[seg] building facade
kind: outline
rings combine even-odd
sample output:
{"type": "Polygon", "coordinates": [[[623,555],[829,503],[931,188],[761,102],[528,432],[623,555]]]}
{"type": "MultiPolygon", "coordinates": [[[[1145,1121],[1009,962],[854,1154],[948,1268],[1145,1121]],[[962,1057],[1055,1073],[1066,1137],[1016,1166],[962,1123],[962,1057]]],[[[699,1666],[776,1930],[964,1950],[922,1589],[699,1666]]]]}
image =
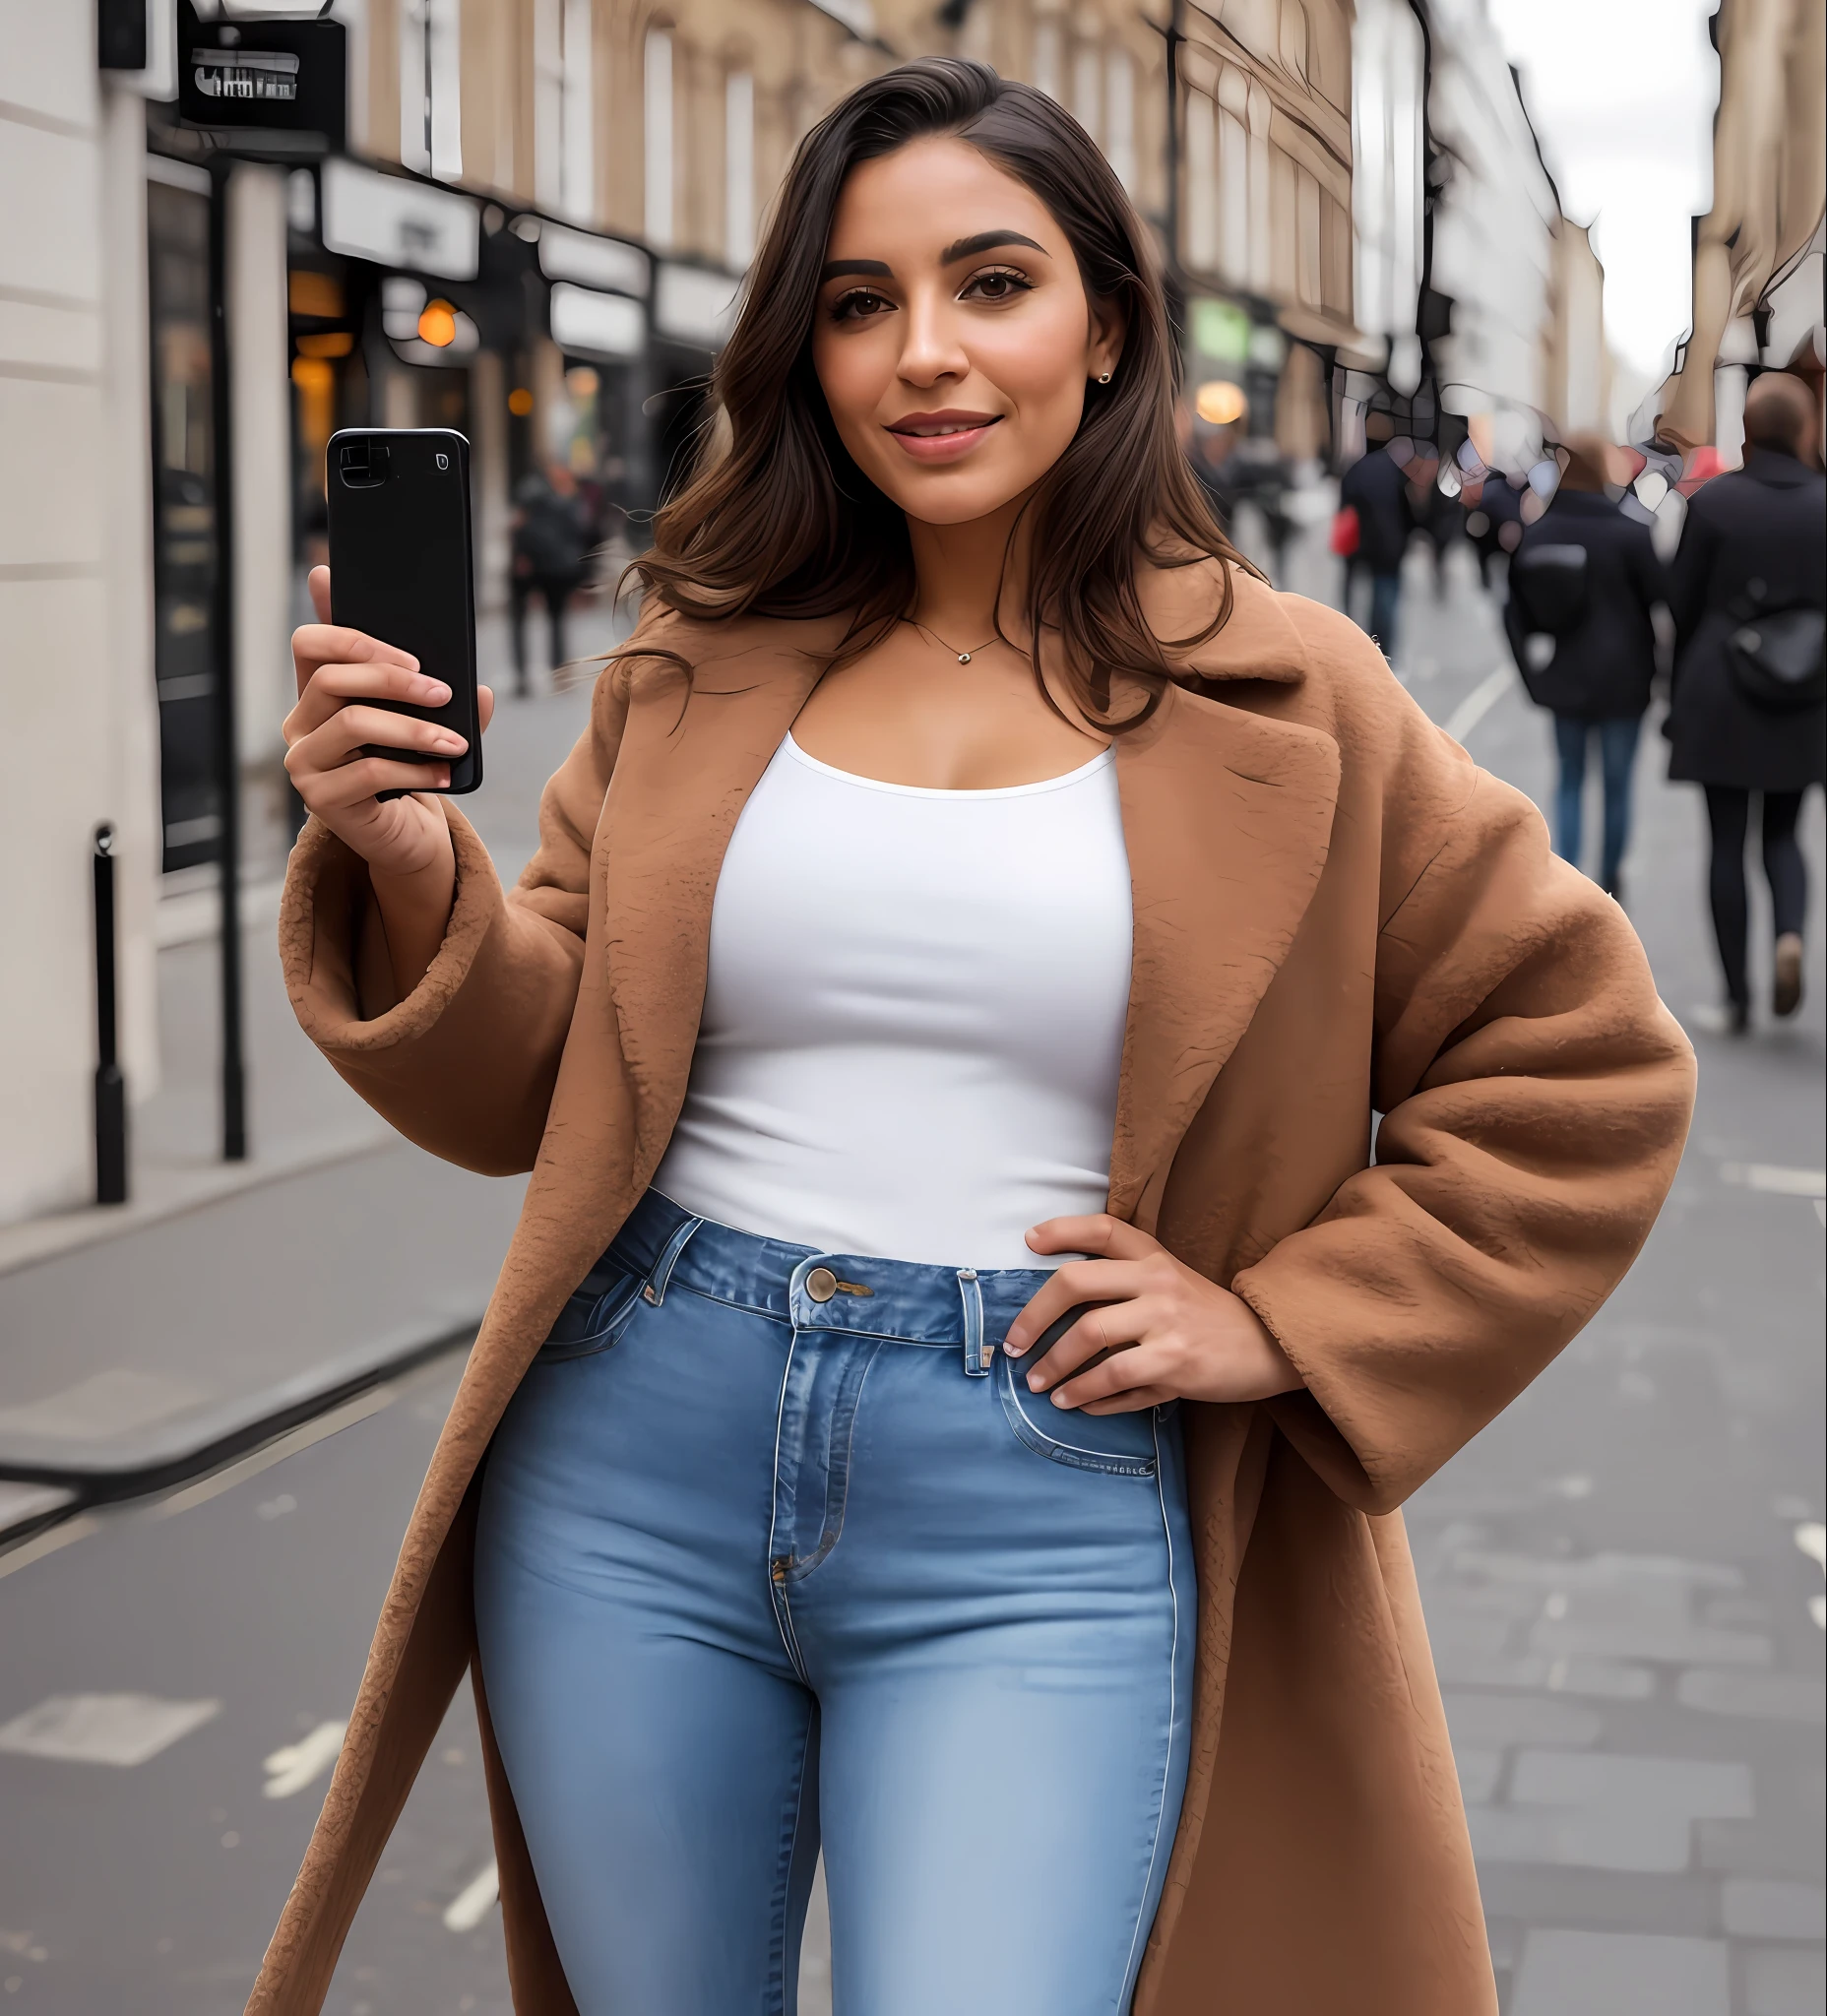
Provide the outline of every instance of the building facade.
{"type": "MultiPolygon", "coordinates": [[[[0,109],[0,429],[6,448],[0,585],[14,617],[6,689],[29,733],[8,746],[0,840],[41,872],[8,882],[7,939],[33,977],[0,1006],[0,1223],[81,1202],[90,1191],[94,976],[87,919],[93,828],[118,831],[124,1064],[136,1098],[158,1084],[157,947],[166,904],[212,887],[222,843],[222,723],[232,712],[234,772],[284,846],[282,736],[304,570],[324,551],[324,447],[337,426],[451,424],[471,437],[483,608],[505,599],[516,486],[560,460],[595,498],[608,545],[626,552],[697,435],[707,377],[787,162],[807,128],[855,82],[914,53],[963,52],[1053,94],[1087,126],[1160,237],[1182,318],[1190,391],[1269,457],[1327,456],[1370,398],[1449,404],[1453,385],[1487,405],[1549,400],[1540,333],[1554,321],[1556,209],[1509,81],[1465,52],[1483,14],[1476,0],[1167,0],[1158,18],[1113,0],[334,0],[346,70],[344,132],[332,144],[223,142],[180,116],[173,0],[149,0],[145,68],[102,71],[93,0],[1,0],[10,71],[0,109]],[[1448,129],[1467,178],[1430,187],[1448,129]],[[1450,332],[1426,325],[1428,286],[1454,298],[1450,332]]],[[[210,0],[199,34],[257,47],[270,0],[210,0]]]]}

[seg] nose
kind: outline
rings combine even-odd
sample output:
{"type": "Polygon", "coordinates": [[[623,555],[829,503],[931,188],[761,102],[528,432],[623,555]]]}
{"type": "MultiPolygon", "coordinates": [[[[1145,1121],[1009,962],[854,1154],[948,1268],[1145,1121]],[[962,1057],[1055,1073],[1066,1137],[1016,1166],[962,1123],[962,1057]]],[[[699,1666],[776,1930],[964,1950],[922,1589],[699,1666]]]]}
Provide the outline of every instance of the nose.
{"type": "Polygon", "coordinates": [[[909,301],[905,313],[899,374],[905,382],[925,389],[948,377],[962,379],[970,374],[971,362],[951,312],[953,305],[942,289],[919,290],[909,301]]]}

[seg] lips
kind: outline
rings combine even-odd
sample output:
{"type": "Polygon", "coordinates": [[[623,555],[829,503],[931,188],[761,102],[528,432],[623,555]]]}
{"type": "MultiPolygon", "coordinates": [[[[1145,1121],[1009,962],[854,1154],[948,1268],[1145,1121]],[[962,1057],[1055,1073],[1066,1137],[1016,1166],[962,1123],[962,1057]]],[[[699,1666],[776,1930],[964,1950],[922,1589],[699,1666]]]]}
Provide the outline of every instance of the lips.
{"type": "Polygon", "coordinates": [[[917,462],[928,464],[954,462],[971,452],[999,422],[1001,415],[957,410],[909,414],[888,427],[905,453],[917,462]]]}

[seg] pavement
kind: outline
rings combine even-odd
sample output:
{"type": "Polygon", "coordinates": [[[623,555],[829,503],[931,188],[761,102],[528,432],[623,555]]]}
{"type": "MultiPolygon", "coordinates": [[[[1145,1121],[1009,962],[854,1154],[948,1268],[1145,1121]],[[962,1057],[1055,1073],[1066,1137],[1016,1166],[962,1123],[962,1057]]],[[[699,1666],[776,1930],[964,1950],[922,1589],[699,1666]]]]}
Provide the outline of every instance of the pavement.
{"type": "MultiPolygon", "coordinates": [[[[1701,1055],[1700,1112],[1673,1194],[1634,1272],[1569,1352],[1412,1500],[1407,1513],[1470,1815],[1505,2016],[1819,2016],[1823,1978],[1822,1123],[1827,1042],[1819,888],[1824,837],[1817,798],[1804,837],[1817,873],[1806,1004],[1795,1022],[1734,1041],[1708,1031],[1718,988],[1702,914],[1702,815],[1693,791],[1662,783],[1662,743],[1646,736],[1628,900],[1665,992],[1701,1055]]],[[[404,1524],[461,1367],[461,1348],[387,1378],[198,1480],[52,1522],[0,1557],[0,2008],[208,2016],[237,2012],[309,1833],[404,1524]]],[[[509,2010],[472,1710],[460,1693],[358,1918],[327,2007],[337,2016],[509,2010]]],[[[1548,729],[1510,677],[1496,621],[1459,555],[1437,601],[1427,559],[1413,560],[1399,671],[1428,712],[1540,802],[1549,780],[1548,729]]],[[[828,1934],[814,1917],[799,2016],[830,2016],[828,1934]]],[[[1291,585],[1335,597],[1335,568],[1315,536],[1293,554],[1291,585]]],[[[171,1290],[146,1279],[145,1310],[171,1290]]]]}

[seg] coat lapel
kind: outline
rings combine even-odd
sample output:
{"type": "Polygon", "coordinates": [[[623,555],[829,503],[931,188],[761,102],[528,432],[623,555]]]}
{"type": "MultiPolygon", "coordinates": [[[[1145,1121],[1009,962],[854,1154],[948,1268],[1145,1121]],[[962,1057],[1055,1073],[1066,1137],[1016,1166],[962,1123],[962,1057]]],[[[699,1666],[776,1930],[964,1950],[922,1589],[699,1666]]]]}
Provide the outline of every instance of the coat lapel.
{"type": "MultiPolygon", "coordinates": [[[[1146,727],[1117,738],[1117,771],[1134,904],[1133,967],[1109,1176],[1109,1212],[1151,1229],[1178,1141],[1240,1039],[1292,943],[1327,858],[1340,777],[1338,745],[1322,731],[1173,687],[1146,727]]],[[[1241,578],[1232,616],[1215,638],[1183,655],[1209,691],[1232,681],[1292,686],[1302,675],[1298,637],[1268,590],[1241,578]]],[[[1148,598],[1156,633],[1166,639],[1190,635],[1201,621],[1190,596],[1169,576],[1163,592],[1148,598]]]]}
{"type": "Polygon", "coordinates": [[[635,1159],[651,1173],[663,1153],[682,1103],[701,1018],[714,898],[723,860],[741,811],[815,682],[845,626],[840,622],[745,622],[726,635],[704,625],[681,626],[664,640],[694,664],[689,696],[680,670],[653,659],[634,665],[629,718],[596,841],[606,867],[601,948],[621,1054],[635,1097],[635,1159]]]}

